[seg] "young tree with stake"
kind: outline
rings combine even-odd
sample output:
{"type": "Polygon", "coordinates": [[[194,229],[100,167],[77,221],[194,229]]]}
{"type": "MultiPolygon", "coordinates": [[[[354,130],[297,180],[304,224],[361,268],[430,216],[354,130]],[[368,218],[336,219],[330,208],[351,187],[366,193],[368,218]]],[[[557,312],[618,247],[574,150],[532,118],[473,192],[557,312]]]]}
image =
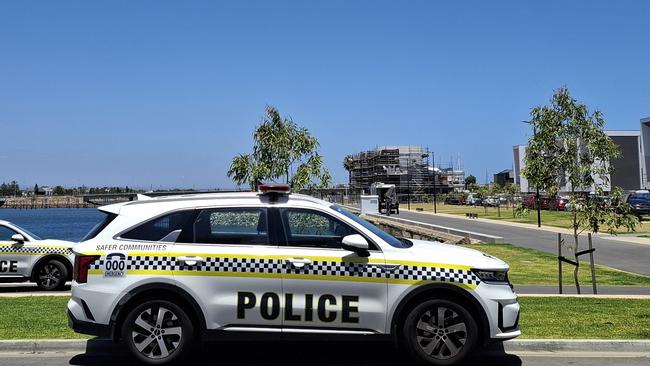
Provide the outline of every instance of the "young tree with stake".
{"type": "MultiPolygon", "coordinates": [[[[533,186],[554,197],[562,186],[568,188],[574,244],[574,251],[578,252],[579,236],[585,229],[597,234],[603,227],[612,233],[617,229],[623,227],[632,232],[638,223],[637,218],[631,214],[631,208],[622,198],[623,193],[620,188],[612,187],[609,198],[602,198],[609,186],[609,176],[614,171],[609,161],[621,155],[618,147],[604,131],[605,119],[600,111],[590,112],[587,106],[576,101],[570,94],[567,88],[563,87],[555,91],[550,104],[532,108],[530,123],[536,132],[529,140],[523,173],[533,186]]],[[[580,294],[576,265],[574,273],[576,288],[580,294]]]]}

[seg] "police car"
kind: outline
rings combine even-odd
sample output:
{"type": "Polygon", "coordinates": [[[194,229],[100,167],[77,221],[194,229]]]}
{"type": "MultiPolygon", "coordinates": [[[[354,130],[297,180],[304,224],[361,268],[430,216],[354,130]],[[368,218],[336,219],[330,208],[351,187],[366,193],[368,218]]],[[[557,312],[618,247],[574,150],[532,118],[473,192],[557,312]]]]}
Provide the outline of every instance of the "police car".
{"type": "Polygon", "coordinates": [[[226,193],[160,197],[101,207],[107,218],[82,242],[74,247],[76,257],[72,295],[68,305],[69,324],[76,332],[112,338],[123,343],[135,358],[150,365],[178,361],[198,339],[207,340],[245,332],[290,335],[382,335],[391,337],[416,358],[434,365],[455,364],[484,343],[518,337],[519,304],[508,279],[508,265],[502,261],[474,250],[432,242],[396,238],[340,207],[312,197],[288,193],[288,186],[260,185],[260,193],[226,193]]]}
{"type": "Polygon", "coordinates": [[[24,282],[28,281],[35,282],[42,290],[61,290],[67,281],[71,279],[73,258],[72,248],[75,243],[58,240],[44,240],[24,229],[7,221],[0,220],[0,282],[24,282]]]}

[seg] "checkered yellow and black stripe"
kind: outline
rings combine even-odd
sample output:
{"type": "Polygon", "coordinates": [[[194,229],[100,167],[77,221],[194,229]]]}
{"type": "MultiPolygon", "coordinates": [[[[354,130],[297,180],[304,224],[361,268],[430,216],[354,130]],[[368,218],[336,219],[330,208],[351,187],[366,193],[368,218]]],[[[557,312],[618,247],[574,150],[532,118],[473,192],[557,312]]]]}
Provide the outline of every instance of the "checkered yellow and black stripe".
{"type": "MultiPolygon", "coordinates": [[[[179,275],[198,275],[264,277],[273,277],[286,276],[290,278],[336,280],[340,281],[379,282],[385,281],[405,284],[418,283],[424,281],[445,282],[473,287],[477,286],[480,282],[479,278],[468,268],[452,268],[440,265],[416,264],[409,262],[405,264],[387,264],[372,262],[315,259],[310,263],[301,268],[294,267],[281,258],[217,256],[207,258],[193,266],[188,266],[174,256],[138,255],[126,257],[126,272],[134,274],[164,274],[173,272],[179,275]]],[[[105,261],[103,257],[91,265],[91,272],[99,274],[104,267],[105,261]]]]}
{"type": "Polygon", "coordinates": [[[15,245],[0,245],[0,255],[6,254],[25,255],[37,255],[56,254],[60,254],[66,256],[74,254],[70,248],[60,247],[37,246],[15,245]]]}

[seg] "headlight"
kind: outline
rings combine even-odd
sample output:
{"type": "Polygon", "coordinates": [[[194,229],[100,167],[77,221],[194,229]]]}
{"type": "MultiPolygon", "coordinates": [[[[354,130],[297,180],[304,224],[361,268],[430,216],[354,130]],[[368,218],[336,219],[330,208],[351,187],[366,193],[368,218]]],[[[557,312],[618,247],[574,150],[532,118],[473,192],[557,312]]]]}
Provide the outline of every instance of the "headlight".
{"type": "Polygon", "coordinates": [[[507,270],[488,270],[472,269],[473,273],[482,281],[488,283],[508,284],[509,283],[507,270]]]}

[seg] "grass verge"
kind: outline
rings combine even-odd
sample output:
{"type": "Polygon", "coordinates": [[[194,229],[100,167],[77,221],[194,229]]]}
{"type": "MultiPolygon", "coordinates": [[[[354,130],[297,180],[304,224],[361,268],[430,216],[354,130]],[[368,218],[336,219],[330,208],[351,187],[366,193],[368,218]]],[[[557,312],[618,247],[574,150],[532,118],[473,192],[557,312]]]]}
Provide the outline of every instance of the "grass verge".
{"type": "MultiPolygon", "coordinates": [[[[521,297],[520,302],[522,309],[520,324],[524,338],[609,339],[650,339],[650,300],[574,298],[533,298],[521,297]]],[[[72,332],[68,327],[65,313],[67,297],[27,297],[23,298],[5,298],[0,300],[0,339],[81,339],[89,337],[72,332]]]]}
{"type": "MultiPolygon", "coordinates": [[[[479,207],[459,205],[451,205],[439,204],[437,207],[437,212],[441,213],[464,216],[467,212],[477,214],[479,218],[483,218],[502,221],[537,225],[537,214],[535,210],[530,210],[528,214],[524,216],[514,217],[512,207],[479,207]]],[[[541,213],[542,224],[544,225],[570,229],[572,221],[571,213],[564,211],[555,211],[543,210],[541,213]]],[[[636,233],[650,233],[650,222],[647,217],[636,227],[636,233]]],[[[432,203],[412,203],[411,209],[421,208],[425,211],[433,211],[432,203]]],[[[618,234],[631,233],[623,229],[614,232],[618,234]]]]}
{"type": "Polygon", "coordinates": [[[69,298],[56,296],[52,297],[45,296],[41,297],[4,298],[0,299],[0,339],[73,339],[90,338],[90,337],[75,333],[67,325],[66,305],[69,298]]]}
{"type": "MultiPolygon", "coordinates": [[[[472,244],[464,247],[476,249],[506,261],[510,266],[509,276],[512,283],[522,285],[558,285],[558,272],[557,257],[551,254],[533,249],[517,247],[510,244],[472,244]]],[[[650,286],[650,277],[623,272],[606,266],[596,265],[596,277],[598,285],[619,286],[650,286]]],[[[588,262],[581,261],[579,276],[580,285],[591,286],[591,274],[588,262]]],[[[563,281],[565,285],[573,286],[573,266],[563,264],[563,281]]]]}
{"type": "Polygon", "coordinates": [[[519,299],[522,310],[520,318],[520,325],[523,333],[521,338],[564,339],[650,339],[650,300],[577,298],[529,298],[523,297],[519,299]]]}

